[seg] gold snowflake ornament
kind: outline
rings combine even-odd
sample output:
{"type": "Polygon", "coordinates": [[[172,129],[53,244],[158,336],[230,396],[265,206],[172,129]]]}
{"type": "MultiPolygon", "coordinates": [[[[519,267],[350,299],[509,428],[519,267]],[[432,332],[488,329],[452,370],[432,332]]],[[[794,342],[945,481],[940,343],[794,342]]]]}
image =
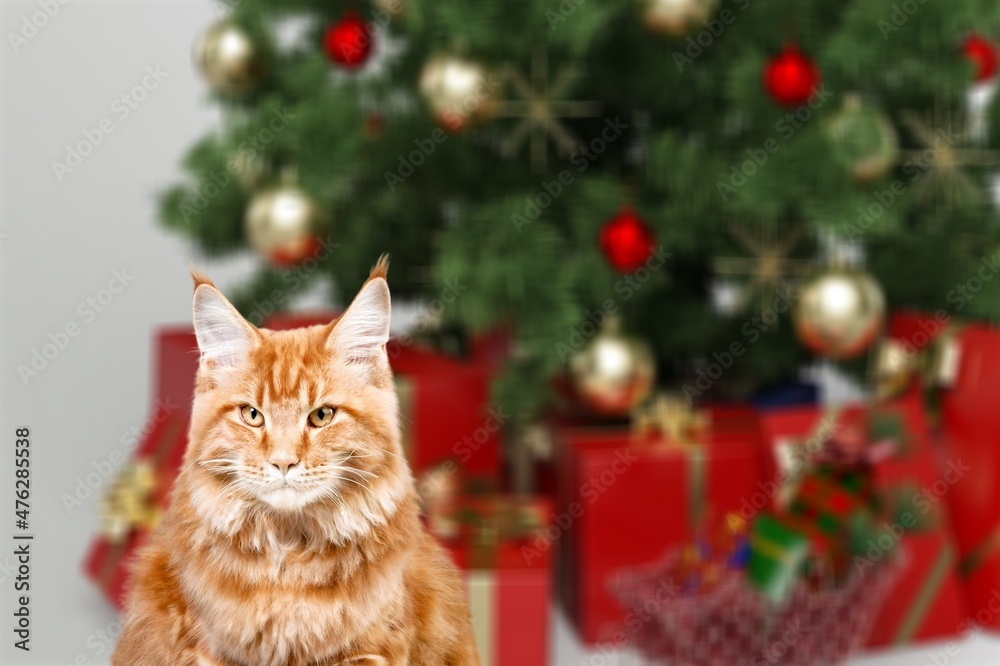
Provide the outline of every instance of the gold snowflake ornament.
{"type": "Polygon", "coordinates": [[[758,234],[753,234],[744,225],[732,224],[729,231],[751,256],[743,257],[721,257],[714,260],[715,271],[720,274],[749,276],[749,284],[744,288],[741,299],[741,306],[745,308],[754,295],[758,295],[762,308],[767,296],[786,283],[789,276],[806,274],[812,266],[809,262],[790,259],[788,256],[798,243],[803,233],[802,226],[795,227],[782,238],[778,238],[774,229],[763,230],[758,234]]]}
{"type": "Polygon", "coordinates": [[[494,115],[498,117],[509,117],[521,119],[499,146],[502,157],[510,158],[517,152],[524,141],[529,138],[532,168],[544,168],[548,158],[548,139],[552,139],[560,154],[568,154],[578,147],[579,142],[562,122],[564,118],[594,117],[599,115],[600,105],[597,101],[559,100],[579,77],[579,72],[576,68],[569,66],[562,69],[550,86],[547,52],[538,48],[532,58],[530,83],[520,73],[508,68],[505,79],[519,96],[521,100],[506,100],[498,103],[494,115]]]}
{"type": "Polygon", "coordinates": [[[900,157],[904,165],[915,165],[923,169],[916,184],[918,198],[922,200],[942,200],[949,210],[954,204],[957,196],[966,197],[980,203],[987,201],[986,193],[968,173],[966,167],[975,166],[990,166],[1000,164],[998,151],[966,147],[967,131],[964,123],[954,112],[947,110],[939,102],[930,116],[924,117],[912,111],[903,111],[901,119],[924,148],[920,150],[902,151],[900,157]]]}

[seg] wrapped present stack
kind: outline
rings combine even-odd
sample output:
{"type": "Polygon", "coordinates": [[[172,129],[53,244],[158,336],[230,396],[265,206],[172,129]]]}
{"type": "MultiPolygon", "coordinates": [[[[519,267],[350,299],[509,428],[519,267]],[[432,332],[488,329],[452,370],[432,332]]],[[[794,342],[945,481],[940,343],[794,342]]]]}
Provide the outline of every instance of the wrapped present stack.
{"type": "MultiPolygon", "coordinates": [[[[787,599],[791,589],[803,580],[816,589],[847,587],[891,560],[900,568],[908,561],[904,540],[917,530],[941,529],[936,521],[910,514],[896,503],[899,496],[908,490],[884,479],[877,468],[883,461],[905,459],[906,431],[896,413],[887,414],[880,411],[828,412],[810,433],[774,448],[770,469],[775,481],[772,507],[760,511],[751,519],[747,580],[772,602],[781,603],[787,599]]],[[[789,414],[765,416],[773,422],[789,414]]]]}
{"type": "Polygon", "coordinates": [[[628,635],[629,642],[652,658],[688,664],[737,663],[757,655],[766,660],[769,650],[781,642],[781,662],[807,665],[840,662],[866,644],[882,644],[886,636],[869,637],[877,624],[908,640],[932,627],[949,612],[962,610],[955,576],[943,581],[936,572],[927,572],[925,552],[919,548],[912,558],[906,549],[912,531],[940,531],[942,525],[927,517],[904,517],[906,507],[897,506],[898,497],[907,491],[877,469],[884,460],[905,460],[909,441],[904,423],[896,412],[879,410],[826,414],[832,425],[809,423],[809,428],[775,448],[768,470],[773,481],[757,487],[771,492],[770,502],[760,508],[731,513],[713,531],[697,530],[694,540],[671,549],[667,558],[652,565],[627,566],[611,574],[609,587],[630,618],[655,596],[666,580],[672,595],[654,611],[656,620],[642,623],[628,635]],[[882,603],[894,597],[906,597],[907,613],[901,619],[894,613],[900,602],[882,603]],[[893,538],[884,540],[882,530],[901,521],[900,531],[888,528],[893,538]],[[787,638],[792,627],[808,627],[800,635],[787,638]],[[907,594],[912,587],[923,598],[915,600],[907,594]],[[929,600],[936,608],[928,613],[929,600]]]}
{"type": "Polygon", "coordinates": [[[845,646],[867,648],[898,647],[917,641],[957,638],[970,624],[968,585],[963,584],[959,555],[962,544],[954,506],[966,497],[957,484],[941,487],[959,472],[937,443],[921,390],[931,361],[919,357],[902,381],[875,392],[876,400],[830,409],[796,399],[792,405],[765,404],[753,409],[736,406],[710,408],[697,415],[660,400],[639,413],[632,426],[557,426],[560,484],[558,517],[568,516],[560,542],[559,596],[582,641],[591,644],[658,641],[668,654],[674,648],[664,636],[648,637],[649,628],[631,631],[636,609],[624,602],[623,594],[638,594],[636,585],[621,584],[622,578],[656,570],[660,584],[667,574],[677,590],[662,621],[678,624],[677,609],[696,615],[729,594],[719,590],[740,581],[739,595],[750,595],[772,618],[794,603],[808,605],[825,593],[830,604],[879,584],[886,592],[863,603],[869,622],[842,627],[845,646]]]}
{"type": "Polygon", "coordinates": [[[552,563],[550,548],[538,548],[538,539],[543,538],[551,516],[551,505],[543,499],[502,495],[465,495],[445,504],[453,513],[450,519],[442,520],[431,511],[425,511],[432,534],[436,525],[449,525],[447,532],[436,534],[465,575],[475,634],[483,666],[544,666],[548,663],[549,615],[552,563]]]}
{"type": "Polygon", "coordinates": [[[759,423],[752,409],[729,409],[701,415],[691,414],[674,399],[658,400],[637,417],[634,427],[565,427],[557,430],[560,487],[558,503],[560,600],[581,638],[586,644],[620,643],[628,612],[609,588],[610,574],[624,567],[637,566],[657,559],[671,548],[696,543],[700,536],[714,533],[725,523],[727,514],[740,511],[743,502],[755,493],[761,476],[759,452],[761,447],[759,423]]]}
{"type": "Polygon", "coordinates": [[[823,553],[834,575],[864,573],[898,550],[903,560],[901,575],[875,620],[867,644],[871,647],[906,644],[914,640],[942,638],[955,635],[966,611],[955,560],[955,550],[945,506],[923,501],[919,490],[934,484],[938,470],[929,436],[929,428],[919,397],[913,395],[876,408],[860,406],[834,411],[805,407],[762,414],[762,425],[769,450],[765,458],[771,477],[782,480],[775,502],[776,512],[786,524],[809,536],[814,553],[823,553]],[[784,496],[787,488],[796,488],[794,501],[784,496]]]}

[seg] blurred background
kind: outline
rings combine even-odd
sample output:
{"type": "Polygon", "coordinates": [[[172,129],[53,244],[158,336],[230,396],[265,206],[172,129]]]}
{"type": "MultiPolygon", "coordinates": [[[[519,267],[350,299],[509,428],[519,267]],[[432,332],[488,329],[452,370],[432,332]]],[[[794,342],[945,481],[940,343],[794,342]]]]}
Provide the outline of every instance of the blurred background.
{"type": "Polygon", "coordinates": [[[987,0],[822,3],[739,0],[512,0],[479,4],[452,0],[7,0],[0,7],[6,49],[0,50],[0,306],[0,417],[7,442],[0,491],[14,509],[20,440],[30,440],[30,510],[6,517],[0,554],[5,664],[107,664],[121,627],[118,615],[128,559],[155,524],[184,449],[195,365],[188,268],[204,271],[257,325],[286,328],[329,320],[349,300],[381,252],[390,252],[394,340],[388,345],[401,400],[407,449],[430,529],[464,570],[483,664],[994,664],[1000,656],[1000,420],[994,399],[1000,380],[1000,245],[996,78],[1000,65],[1000,9],[987,0]],[[17,540],[31,533],[30,652],[18,648],[17,540]]]}

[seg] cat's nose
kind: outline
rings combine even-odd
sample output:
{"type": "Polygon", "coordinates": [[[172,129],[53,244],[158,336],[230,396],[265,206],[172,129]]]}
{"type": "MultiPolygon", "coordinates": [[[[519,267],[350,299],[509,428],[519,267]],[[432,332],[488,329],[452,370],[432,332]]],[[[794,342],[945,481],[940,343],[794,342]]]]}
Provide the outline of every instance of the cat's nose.
{"type": "Polygon", "coordinates": [[[291,455],[286,454],[284,455],[274,455],[269,458],[269,463],[280,472],[283,476],[287,476],[288,472],[300,462],[298,458],[291,455]]]}

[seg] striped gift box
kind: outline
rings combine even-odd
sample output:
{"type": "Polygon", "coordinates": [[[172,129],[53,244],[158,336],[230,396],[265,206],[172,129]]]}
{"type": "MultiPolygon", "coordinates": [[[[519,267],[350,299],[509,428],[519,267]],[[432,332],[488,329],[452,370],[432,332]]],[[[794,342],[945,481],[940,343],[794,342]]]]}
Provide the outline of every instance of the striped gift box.
{"type": "Polygon", "coordinates": [[[444,544],[465,576],[476,639],[483,666],[546,666],[548,657],[551,553],[556,544],[545,542],[545,527],[551,514],[549,504],[542,499],[500,496],[464,497],[460,502],[460,536],[444,544]]]}

